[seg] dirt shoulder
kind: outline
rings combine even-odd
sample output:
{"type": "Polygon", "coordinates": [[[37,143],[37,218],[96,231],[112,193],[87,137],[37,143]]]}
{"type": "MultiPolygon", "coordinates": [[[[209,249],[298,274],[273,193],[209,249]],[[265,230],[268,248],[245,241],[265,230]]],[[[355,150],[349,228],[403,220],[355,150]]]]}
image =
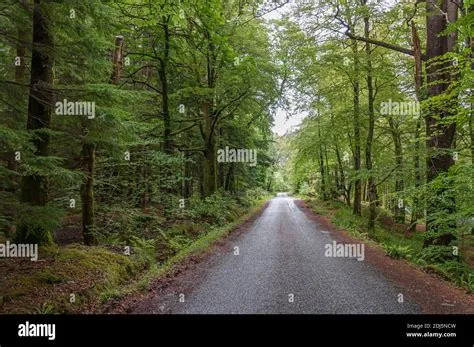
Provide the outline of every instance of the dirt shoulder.
{"type": "MultiPolygon", "coordinates": [[[[387,278],[391,280],[404,296],[409,297],[417,303],[425,314],[474,314],[474,294],[470,294],[463,290],[444,280],[440,277],[434,274],[425,272],[414,265],[409,263],[405,260],[399,260],[390,258],[383,250],[375,245],[365,244],[365,261],[384,274],[387,278]]],[[[306,215],[311,220],[321,225],[337,242],[346,243],[359,243],[362,242],[345,231],[333,225],[327,217],[315,214],[307,203],[298,199],[295,203],[306,215]]]]}

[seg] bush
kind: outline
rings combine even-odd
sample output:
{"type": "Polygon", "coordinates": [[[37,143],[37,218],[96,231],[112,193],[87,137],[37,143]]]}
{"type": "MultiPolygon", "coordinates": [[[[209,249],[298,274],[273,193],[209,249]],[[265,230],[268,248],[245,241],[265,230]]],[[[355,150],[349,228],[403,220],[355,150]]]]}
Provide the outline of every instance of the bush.
{"type": "Polygon", "coordinates": [[[453,282],[460,286],[466,288],[470,291],[474,291],[474,270],[467,265],[466,264],[451,260],[443,263],[426,265],[425,268],[433,271],[440,275],[444,278],[453,282]]]}
{"type": "Polygon", "coordinates": [[[152,237],[160,232],[162,227],[163,218],[158,216],[145,214],[139,209],[124,207],[115,207],[102,211],[97,214],[97,228],[103,242],[114,244],[125,242],[125,243],[130,243],[135,235],[143,238],[152,237]]]}
{"type": "Polygon", "coordinates": [[[176,253],[190,245],[193,241],[184,235],[175,235],[177,236],[167,238],[168,243],[173,252],[176,253]]]}
{"type": "Polygon", "coordinates": [[[457,258],[453,251],[453,247],[449,246],[430,246],[422,249],[418,256],[418,260],[422,262],[420,263],[426,262],[424,263],[431,264],[442,263],[453,260],[456,260],[457,258]]]}
{"type": "Polygon", "coordinates": [[[17,226],[16,231],[13,235],[13,241],[16,243],[30,243],[42,245],[49,245],[53,243],[53,232],[60,223],[64,213],[60,210],[49,206],[27,206],[20,214],[21,216],[17,222],[17,226]]]}
{"type": "Polygon", "coordinates": [[[211,224],[222,226],[227,222],[234,220],[241,212],[241,208],[233,198],[229,195],[218,192],[202,200],[194,200],[191,204],[191,209],[190,214],[192,218],[200,221],[203,220],[211,224]]]}
{"type": "Polygon", "coordinates": [[[184,220],[184,221],[178,224],[173,225],[171,229],[169,230],[168,230],[167,234],[171,236],[176,235],[186,235],[187,237],[194,238],[198,236],[204,232],[207,229],[205,224],[194,222],[195,221],[184,220]]]}
{"type": "Polygon", "coordinates": [[[363,225],[364,227],[364,222],[361,217],[356,216],[351,213],[353,212],[346,208],[344,208],[337,211],[331,221],[336,225],[347,230],[348,231],[353,234],[358,234],[362,233],[363,225]]]}
{"type": "Polygon", "coordinates": [[[148,239],[148,240],[140,238],[141,237],[132,236],[130,240],[132,251],[132,256],[137,260],[139,264],[146,268],[147,268],[156,261],[157,254],[156,249],[156,239],[148,239]]]}
{"type": "Polygon", "coordinates": [[[247,190],[245,193],[245,198],[244,200],[248,202],[250,206],[255,205],[258,201],[262,199],[269,194],[268,193],[267,191],[259,187],[258,188],[247,190]]]}
{"type": "Polygon", "coordinates": [[[387,255],[394,259],[408,259],[412,258],[413,252],[413,250],[408,246],[394,245],[390,245],[384,244],[382,245],[387,255]]]}

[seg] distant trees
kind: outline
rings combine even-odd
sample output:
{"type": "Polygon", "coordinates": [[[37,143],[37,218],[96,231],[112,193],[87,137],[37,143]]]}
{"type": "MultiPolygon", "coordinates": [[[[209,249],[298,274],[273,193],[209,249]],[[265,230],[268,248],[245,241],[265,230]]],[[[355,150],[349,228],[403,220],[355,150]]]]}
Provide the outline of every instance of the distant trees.
{"type": "MultiPolygon", "coordinates": [[[[315,120],[308,119],[297,134],[293,145],[295,150],[312,142],[316,146],[324,145],[318,133],[330,134],[335,131],[345,133],[345,140],[339,137],[332,142],[331,158],[325,171],[329,173],[332,162],[341,167],[341,149],[353,152],[353,167],[333,172],[332,177],[322,177],[322,169],[318,180],[322,191],[329,180],[336,187],[340,184],[342,173],[349,176],[354,188],[352,201],[354,214],[360,214],[359,199],[359,183],[363,188],[361,198],[367,201],[370,208],[369,229],[373,228],[376,215],[376,206],[392,209],[397,223],[406,223],[406,211],[410,212],[412,231],[420,212],[424,211],[427,231],[425,245],[447,245],[457,237],[457,219],[466,214],[472,214],[472,208],[465,204],[464,196],[472,196],[472,186],[466,191],[460,191],[459,180],[472,180],[472,168],[466,166],[471,154],[466,151],[471,145],[472,140],[456,142],[455,137],[462,138],[471,117],[464,117],[467,110],[461,96],[473,95],[463,78],[472,64],[472,59],[463,42],[472,37],[472,27],[457,17],[467,10],[450,1],[426,2],[426,19],[424,23],[419,5],[414,2],[397,4],[392,9],[384,9],[375,3],[362,0],[349,2],[329,1],[318,9],[303,5],[299,11],[299,18],[313,21],[314,25],[305,24],[305,39],[292,43],[293,49],[303,61],[309,56],[320,63],[309,67],[294,66],[294,79],[301,81],[301,76],[318,75],[318,83],[307,77],[299,90],[313,89],[313,100],[318,99],[318,114],[331,122],[318,121],[316,128],[309,124],[315,120]],[[421,103],[421,114],[405,113],[395,110],[386,115],[379,106],[382,102],[406,99],[421,103]],[[422,51],[417,27],[425,26],[426,52],[422,51]],[[362,138],[365,138],[365,168],[360,166],[362,138]],[[411,48],[406,48],[399,42],[411,40],[411,48]],[[318,40],[320,33],[334,32],[318,40]],[[313,54],[307,48],[307,44],[314,45],[313,54]],[[426,138],[426,150],[419,145],[426,138]],[[366,82],[366,88],[361,88],[362,77],[366,82]],[[420,117],[425,118],[424,127],[420,122],[420,117]],[[364,55],[357,41],[363,44],[364,55]],[[352,108],[352,119],[347,116],[352,108]],[[389,25],[391,32],[383,28],[389,25]],[[361,97],[368,101],[361,103],[361,97]],[[426,164],[421,163],[423,156],[426,164]]],[[[295,165],[303,159],[321,163],[319,158],[301,150],[296,152],[295,165]]],[[[295,179],[312,181],[310,172],[303,172],[295,179]]]]}

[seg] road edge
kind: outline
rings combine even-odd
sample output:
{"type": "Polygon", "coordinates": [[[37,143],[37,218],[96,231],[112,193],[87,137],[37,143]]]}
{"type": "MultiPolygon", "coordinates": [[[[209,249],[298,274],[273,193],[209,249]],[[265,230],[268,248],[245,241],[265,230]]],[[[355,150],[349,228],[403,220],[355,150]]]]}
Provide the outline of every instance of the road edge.
{"type": "Polygon", "coordinates": [[[261,215],[266,210],[271,200],[270,196],[258,202],[250,211],[238,218],[233,222],[210,231],[195,241],[188,247],[171,258],[162,265],[149,272],[141,281],[149,282],[145,288],[137,288],[137,282],[132,283],[133,289],[129,289],[127,294],[119,298],[111,299],[102,306],[101,313],[113,314],[134,313],[141,313],[140,306],[149,306],[143,303],[151,300],[161,293],[170,291],[170,288],[179,278],[191,273],[204,264],[212,255],[228,246],[228,243],[250,229],[253,224],[261,215]]]}
{"type": "Polygon", "coordinates": [[[329,232],[331,236],[338,242],[345,243],[356,243],[365,242],[365,260],[394,284],[396,288],[400,290],[403,295],[411,299],[420,306],[423,314],[474,314],[474,294],[469,294],[435,274],[429,273],[403,259],[395,259],[388,257],[381,247],[375,244],[368,243],[363,240],[357,238],[343,229],[332,224],[329,218],[325,216],[319,215],[303,200],[295,199],[295,203],[298,207],[310,220],[319,224],[329,232]]]}

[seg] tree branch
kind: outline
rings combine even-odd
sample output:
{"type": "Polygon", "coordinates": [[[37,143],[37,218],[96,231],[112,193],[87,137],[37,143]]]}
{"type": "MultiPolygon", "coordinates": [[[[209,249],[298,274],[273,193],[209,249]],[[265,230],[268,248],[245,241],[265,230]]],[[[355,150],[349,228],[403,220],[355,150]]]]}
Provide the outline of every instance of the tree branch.
{"type": "MultiPolygon", "coordinates": [[[[367,39],[363,37],[351,34],[350,32],[345,32],[345,35],[352,39],[359,41],[361,41],[372,44],[389,49],[395,51],[406,54],[411,56],[415,56],[415,54],[413,50],[389,43],[372,39],[367,39]]],[[[421,55],[423,61],[426,61],[427,59],[425,54],[421,55]]]]}

